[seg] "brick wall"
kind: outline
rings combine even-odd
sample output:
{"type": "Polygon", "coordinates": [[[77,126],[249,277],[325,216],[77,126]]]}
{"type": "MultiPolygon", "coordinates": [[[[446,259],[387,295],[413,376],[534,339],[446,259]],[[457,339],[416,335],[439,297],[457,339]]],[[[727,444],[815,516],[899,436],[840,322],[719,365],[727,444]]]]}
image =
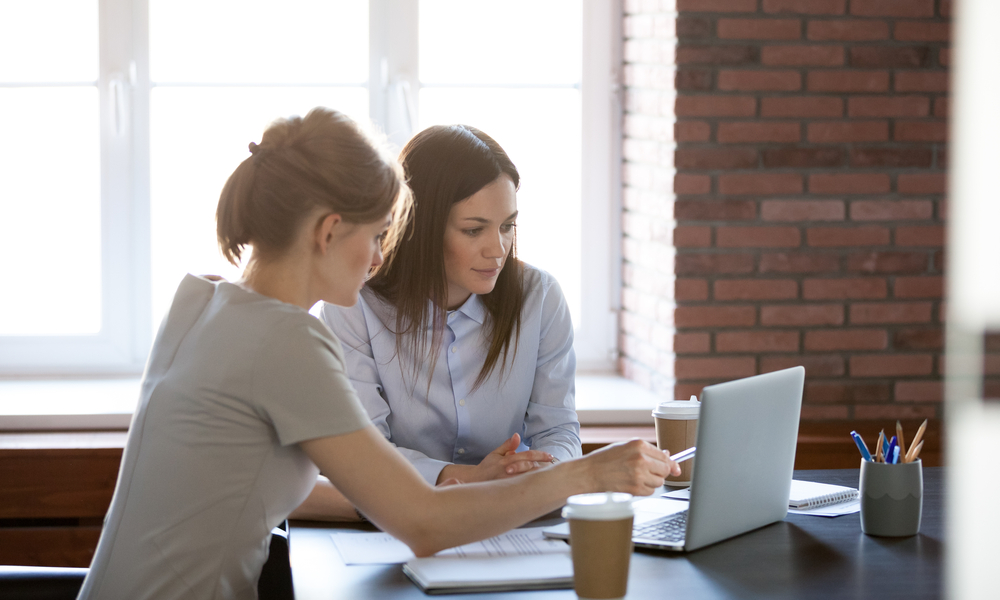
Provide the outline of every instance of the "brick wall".
{"type": "Polygon", "coordinates": [[[686,397],[707,384],[801,364],[808,372],[802,419],[817,421],[941,417],[942,285],[950,14],[950,0],[675,0],[664,1],[626,0],[624,18],[626,103],[624,153],[624,284],[620,366],[624,374],[667,396],[686,397]]]}

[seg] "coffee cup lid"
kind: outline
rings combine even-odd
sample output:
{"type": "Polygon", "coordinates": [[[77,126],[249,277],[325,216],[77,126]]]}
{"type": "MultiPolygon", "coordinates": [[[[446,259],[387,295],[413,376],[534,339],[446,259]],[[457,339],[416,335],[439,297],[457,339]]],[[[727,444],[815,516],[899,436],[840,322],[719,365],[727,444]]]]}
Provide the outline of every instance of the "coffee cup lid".
{"type": "Polygon", "coordinates": [[[653,417],[677,419],[685,419],[692,420],[698,418],[701,403],[696,399],[690,400],[678,400],[661,402],[652,413],[653,417]]]}
{"type": "Polygon", "coordinates": [[[593,520],[616,520],[630,517],[634,515],[632,504],[632,494],[607,492],[575,495],[570,497],[562,511],[563,518],[570,519],[593,520]]]}

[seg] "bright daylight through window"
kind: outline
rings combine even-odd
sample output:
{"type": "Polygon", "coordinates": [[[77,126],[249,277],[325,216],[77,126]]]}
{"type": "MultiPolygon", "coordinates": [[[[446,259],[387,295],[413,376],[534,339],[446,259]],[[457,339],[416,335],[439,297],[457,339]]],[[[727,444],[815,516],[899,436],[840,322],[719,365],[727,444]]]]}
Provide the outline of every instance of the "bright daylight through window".
{"type": "Polygon", "coordinates": [[[488,132],[507,150],[520,171],[518,250],[523,259],[553,273],[571,305],[581,366],[611,368],[614,231],[612,170],[613,77],[611,43],[597,52],[608,55],[594,68],[583,42],[587,26],[608,29],[600,39],[611,40],[609,19],[588,17],[595,0],[509,0],[502,3],[464,0],[255,0],[41,0],[0,3],[0,106],[6,116],[0,124],[0,250],[5,291],[0,297],[0,378],[139,376],[154,334],[184,273],[215,273],[234,280],[241,273],[222,259],[215,242],[214,211],[222,185],[270,120],[322,105],[339,109],[385,133],[397,148],[413,133],[431,124],[466,123],[488,132]]]}

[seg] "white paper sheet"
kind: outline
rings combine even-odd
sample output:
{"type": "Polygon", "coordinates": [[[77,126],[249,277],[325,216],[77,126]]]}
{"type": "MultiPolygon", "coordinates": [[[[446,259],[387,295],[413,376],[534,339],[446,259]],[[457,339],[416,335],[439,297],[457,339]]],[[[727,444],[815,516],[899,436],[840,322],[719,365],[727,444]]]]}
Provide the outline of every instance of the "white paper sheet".
{"type": "MultiPolygon", "coordinates": [[[[569,547],[562,541],[546,539],[543,535],[541,527],[532,527],[512,530],[506,533],[478,542],[441,551],[434,556],[440,557],[483,558],[509,556],[524,556],[563,553],[569,553],[569,547]]],[[[346,565],[383,564],[402,564],[415,557],[406,545],[385,532],[367,533],[338,532],[331,534],[333,541],[346,565]]]]}
{"type": "MultiPolygon", "coordinates": [[[[835,517],[843,515],[856,513],[860,511],[860,503],[858,499],[853,501],[809,509],[800,510],[789,508],[789,514],[798,514],[814,516],[831,517],[835,517]]],[[[686,488],[662,494],[660,497],[675,500],[690,500],[690,488],[686,488]]],[[[793,484],[800,484],[805,483],[795,480],[793,484]]]]}

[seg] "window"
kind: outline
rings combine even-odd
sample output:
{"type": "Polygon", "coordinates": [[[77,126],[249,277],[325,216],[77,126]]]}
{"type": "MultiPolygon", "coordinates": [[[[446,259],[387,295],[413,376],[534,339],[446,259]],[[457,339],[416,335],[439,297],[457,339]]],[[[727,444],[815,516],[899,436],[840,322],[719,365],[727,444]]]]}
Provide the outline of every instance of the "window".
{"type": "Polygon", "coordinates": [[[618,247],[615,173],[617,16],[611,3],[594,0],[512,0],[502,3],[461,0],[257,0],[48,0],[0,5],[0,52],[10,58],[0,65],[0,106],[9,117],[1,123],[3,176],[0,180],[0,249],[5,257],[0,274],[10,287],[0,298],[0,377],[137,375],[141,370],[156,328],[184,272],[213,273],[236,279],[240,272],[223,261],[215,245],[214,210],[223,183],[272,118],[303,113],[315,105],[335,107],[362,121],[371,120],[397,146],[427,124],[463,122],[483,129],[505,146],[521,172],[519,251],[524,259],[555,274],[567,295],[577,328],[577,352],[581,369],[610,370],[613,362],[618,247]]]}

